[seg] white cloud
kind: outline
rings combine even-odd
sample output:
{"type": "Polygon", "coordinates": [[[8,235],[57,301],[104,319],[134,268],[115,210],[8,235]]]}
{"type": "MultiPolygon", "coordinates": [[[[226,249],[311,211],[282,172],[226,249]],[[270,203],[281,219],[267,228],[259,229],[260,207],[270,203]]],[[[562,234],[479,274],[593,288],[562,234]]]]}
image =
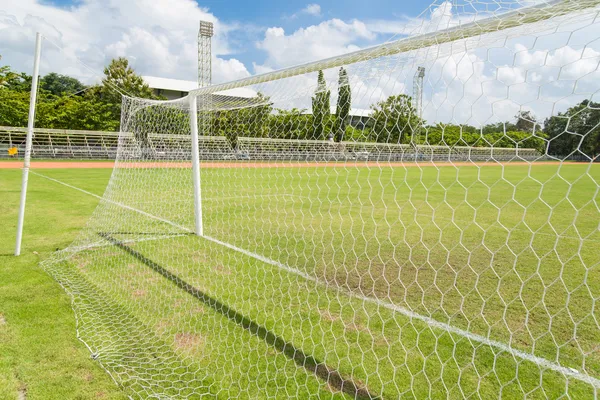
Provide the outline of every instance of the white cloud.
{"type": "Polygon", "coordinates": [[[290,16],[284,18],[295,19],[303,15],[309,15],[315,17],[320,17],[321,15],[321,7],[319,4],[311,3],[301,10],[295,13],[290,16]]]}
{"type": "MultiPolygon", "coordinates": [[[[424,104],[425,118],[430,122],[451,122],[477,125],[511,119],[519,108],[530,110],[542,119],[600,91],[600,42],[589,43],[599,35],[598,27],[588,23],[588,30],[563,24],[561,29],[537,35],[525,29],[507,36],[497,35],[492,38],[477,37],[469,41],[462,41],[421,50],[415,59],[415,53],[394,56],[348,66],[352,89],[354,108],[364,108],[391,95],[404,93],[412,95],[413,77],[418,65],[427,68],[424,104]]],[[[231,51],[229,34],[238,27],[225,24],[190,0],[87,0],[67,9],[46,5],[40,0],[0,0],[0,10],[10,8],[11,14],[0,11],[0,52],[4,57],[2,61],[29,72],[35,32],[39,29],[50,39],[65,48],[65,53],[60,53],[49,46],[44,47],[43,73],[52,70],[77,76],[89,76],[84,68],[63,55],[75,55],[98,71],[113,57],[127,56],[140,74],[194,80],[196,76],[196,37],[198,20],[205,19],[215,22],[217,35],[214,39],[213,81],[222,82],[246,77],[250,73],[238,59],[226,57],[231,51]]],[[[405,30],[400,30],[395,21],[384,21],[379,24],[332,19],[288,33],[281,27],[271,27],[264,32],[264,38],[255,45],[266,54],[265,62],[253,63],[254,73],[261,73],[344,54],[375,43],[380,31],[423,33],[472,21],[481,15],[458,13],[446,1],[428,10],[421,18],[401,19],[405,30]]],[[[278,107],[310,108],[310,100],[316,86],[316,72],[253,87],[272,97],[278,107]]],[[[332,93],[331,105],[335,104],[337,89],[337,69],[324,72],[332,93]]],[[[321,13],[320,7],[313,7],[311,13],[321,13]]]]}
{"type": "Polygon", "coordinates": [[[267,61],[260,67],[281,68],[301,64],[354,51],[359,49],[355,42],[361,40],[374,40],[377,36],[368,29],[363,22],[356,20],[347,22],[337,19],[332,19],[319,24],[299,29],[288,36],[282,27],[273,27],[266,30],[264,40],[257,43],[257,47],[267,53],[267,61]]]}
{"type": "Polygon", "coordinates": [[[308,4],[306,8],[301,11],[303,12],[310,15],[317,16],[317,17],[321,15],[321,6],[318,4],[308,4]]]}
{"type": "Polygon", "coordinates": [[[61,8],[50,5],[41,0],[0,0],[0,52],[3,56],[3,62],[10,65],[15,69],[30,72],[35,32],[39,31],[48,39],[64,49],[62,54],[48,42],[44,43],[42,73],[54,72],[69,73],[87,81],[96,80],[87,69],[76,62],[75,56],[99,73],[112,57],[124,56],[128,58],[139,74],[181,79],[195,80],[197,72],[197,54],[196,39],[199,19],[214,22],[216,35],[213,39],[214,67],[213,80],[217,82],[237,79],[250,75],[239,60],[222,58],[231,52],[228,35],[234,28],[218,20],[215,16],[203,9],[194,0],[138,0],[132,1],[110,0],[89,0],[75,3],[71,8],[61,8]]]}
{"type": "MultiPolygon", "coordinates": [[[[589,45],[590,37],[598,37],[597,26],[594,31],[581,32],[587,22],[571,27],[566,22],[559,29],[552,30],[549,25],[528,26],[500,34],[490,34],[394,56],[348,66],[351,82],[354,108],[365,108],[391,95],[402,94],[413,95],[413,77],[418,66],[425,66],[427,70],[425,86],[424,115],[429,122],[466,123],[478,126],[489,123],[512,120],[519,110],[533,111],[541,120],[597,93],[600,88],[600,72],[598,66],[600,55],[599,42],[593,46],[589,45]],[[563,32],[580,32],[569,36],[563,32]],[[543,32],[536,36],[534,31],[543,32]]],[[[383,29],[360,21],[345,22],[338,20],[329,20],[288,34],[280,27],[270,28],[257,46],[268,54],[265,64],[254,64],[255,72],[259,73],[343,54],[359,48],[357,44],[374,40],[383,29]]],[[[316,74],[312,73],[263,86],[260,90],[268,94],[281,106],[310,108],[310,100],[316,84],[316,74]]],[[[420,18],[409,19],[402,32],[424,33],[447,28],[482,18],[485,14],[456,13],[450,2],[443,2],[437,7],[432,7],[420,18]]],[[[325,76],[332,93],[332,107],[335,103],[337,90],[337,69],[325,71],[325,76]]]]}
{"type": "Polygon", "coordinates": [[[402,36],[422,34],[450,28],[473,21],[484,16],[484,14],[474,14],[456,15],[451,1],[445,1],[438,5],[432,6],[425,12],[418,17],[409,17],[405,16],[394,20],[385,19],[371,20],[367,22],[368,28],[374,32],[385,34],[392,34],[402,36]]]}

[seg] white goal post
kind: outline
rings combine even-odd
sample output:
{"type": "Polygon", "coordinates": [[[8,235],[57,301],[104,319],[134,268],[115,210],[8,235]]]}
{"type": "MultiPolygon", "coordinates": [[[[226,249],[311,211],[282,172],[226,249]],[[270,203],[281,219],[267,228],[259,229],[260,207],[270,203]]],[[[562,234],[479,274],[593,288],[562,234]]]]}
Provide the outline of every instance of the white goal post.
{"type": "Polygon", "coordinates": [[[436,2],[415,22],[414,35],[389,43],[324,60],[194,90],[186,98],[164,102],[124,96],[115,168],[99,206],[75,242],[42,265],[72,296],[80,339],[131,398],[478,398],[596,398],[600,393],[600,300],[599,209],[600,179],[600,1],[457,0],[436,2]],[[413,101],[415,74],[423,72],[418,101],[413,101]]]}
{"type": "Polygon", "coordinates": [[[15,256],[20,256],[25,215],[26,200],[28,180],[31,156],[33,136],[35,121],[36,104],[39,74],[40,59],[41,55],[42,37],[40,33],[36,33],[32,81],[28,119],[28,123],[26,143],[21,190],[16,237],[15,256]]]}

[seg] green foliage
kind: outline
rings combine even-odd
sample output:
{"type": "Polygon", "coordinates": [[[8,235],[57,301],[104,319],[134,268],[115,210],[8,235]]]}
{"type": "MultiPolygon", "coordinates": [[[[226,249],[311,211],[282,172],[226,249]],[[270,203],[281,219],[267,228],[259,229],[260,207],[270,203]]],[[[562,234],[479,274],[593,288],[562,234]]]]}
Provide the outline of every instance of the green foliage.
{"type": "MultiPolygon", "coordinates": [[[[7,80],[4,88],[15,91],[19,92],[23,92],[30,93],[32,84],[32,77],[24,73],[12,73],[7,80]]],[[[43,92],[43,89],[39,91],[43,92]]]]}
{"type": "MultiPolygon", "coordinates": [[[[36,126],[42,128],[88,130],[115,131],[119,129],[119,120],[115,119],[112,106],[96,99],[78,96],[57,97],[43,93],[38,96],[38,105],[36,111],[36,126]]],[[[13,126],[22,127],[27,125],[30,93],[5,89],[0,91],[0,126],[13,126]]]]}
{"type": "Polygon", "coordinates": [[[294,108],[290,110],[277,109],[275,114],[272,114],[269,119],[269,137],[281,139],[309,139],[314,115],[306,114],[306,109],[300,109],[294,108]]]}
{"type": "MultiPolygon", "coordinates": [[[[15,71],[14,73],[9,66],[0,66],[0,89],[2,89],[7,87],[16,79],[18,79],[19,73],[18,75],[15,71]]],[[[2,57],[0,54],[0,61],[2,57]]]]}
{"type": "Polygon", "coordinates": [[[570,108],[565,112],[552,117],[545,121],[545,132],[550,140],[548,149],[548,153],[557,156],[564,157],[579,152],[591,158],[597,158],[600,154],[600,103],[594,103],[586,100],[575,106],[570,108]]]}
{"type": "MultiPolygon", "coordinates": [[[[36,112],[36,126],[42,128],[115,131],[120,127],[121,97],[120,90],[134,96],[157,99],[147,84],[130,68],[126,59],[120,58],[112,61],[104,71],[106,75],[101,85],[93,87],[81,95],[74,95],[86,89],[85,85],[75,78],[54,73],[41,77],[36,112]]],[[[25,127],[27,123],[32,77],[24,73],[15,73],[4,65],[0,70],[0,125],[25,127]]]]}
{"type": "MultiPolygon", "coordinates": [[[[211,120],[209,131],[201,134],[224,135],[235,148],[238,136],[325,140],[329,132],[333,132],[335,140],[370,141],[390,143],[411,143],[449,146],[504,147],[536,148],[541,152],[563,157],[579,152],[595,159],[600,153],[600,104],[586,101],[546,120],[544,130],[530,111],[520,111],[514,121],[500,122],[486,125],[480,128],[464,125],[442,124],[424,127],[424,121],[419,118],[409,96],[402,94],[392,96],[371,106],[373,113],[365,129],[356,129],[349,125],[352,101],[348,73],[343,67],[339,70],[337,107],[335,118],[330,115],[330,94],[322,70],[318,74],[318,84],[312,100],[312,116],[302,109],[274,110],[270,98],[259,93],[253,103],[237,109],[225,104],[212,104],[217,109],[205,117],[211,120]]],[[[41,77],[36,116],[36,126],[43,128],[113,131],[119,130],[121,109],[121,92],[135,97],[159,99],[152,90],[130,66],[126,58],[113,59],[104,71],[105,76],[101,84],[87,89],[78,79],[54,73],[41,77]]],[[[0,125],[25,127],[27,123],[32,76],[12,71],[9,66],[0,66],[0,125]]],[[[184,112],[174,117],[172,133],[180,133],[188,119],[184,112]]],[[[159,118],[161,109],[148,110],[139,115],[144,118],[159,118]]]]}
{"type": "Polygon", "coordinates": [[[497,131],[493,131],[488,128],[484,132],[484,127],[480,130],[471,126],[466,126],[446,124],[438,124],[438,125],[426,127],[423,131],[422,140],[420,144],[425,144],[437,146],[464,146],[475,147],[534,148],[543,153],[546,141],[544,139],[545,135],[539,130],[536,134],[520,131],[509,131],[505,133],[503,130],[497,131]]]}
{"type": "Polygon", "coordinates": [[[344,140],[354,142],[368,142],[371,135],[368,128],[363,129],[359,129],[349,125],[345,129],[344,136],[344,140]]]}
{"type": "Polygon", "coordinates": [[[372,106],[373,114],[367,125],[371,130],[371,136],[374,141],[385,143],[410,143],[413,133],[423,125],[412,103],[412,98],[403,94],[391,96],[387,99],[379,102],[372,106]]]}
{"type": "Polygon", "coordinates": [[[121,99],[122,93],[129,96],[141,98],[156,99],[160,98],[155,96],[152,90],[144,81],[142,77],[136,74],[134,70],[130,67],[127,59],[123,57],[112,60],[108,67],[104,69],[105,76],[102,81],[101,85],[93,88],[85,94],[89,97],[98,98],[109,107],[111,111],[110,118],[115,121],[120,121],[121,109],[121,99]]]}
{"type": "Polygon", "coordinates": [[[340,142],[344,140],[346,129],[349,123],[352,99],[351,96],[351,89],[347,71],[342,67],[339,72],[338,89],[338,95],[336,112],[335,137],[335,142],[340,142]]]}
{"type": "Polygon", "coordinates": [[[27,125],[28,112],[29,106],[29,92],[19,92],[4,88],[6,89],[0,89],[0,126],[13,126],[22,127],[27,125]]]}
{"type": "Polygon", "coordinates": [[[480,130],[473,127],[469,127],[465,126],[465,128],[473,128],[473,132],[480,132],[484,134],[484,135],[498,132],[511,131],[518,131],[516,124],[512,122],[507,121],[505,122],[499,122],[491,124],[484,125],[480,130]]]}
{"type": "Polygon", "coordinates": [[[36,125],[40,127],[59,129],[95,130],[102,131],[117,131],[120,125],[120,121],[114,118],[113,105],[102,102],[97,99],[91,99],[84,97],[70,96],[57,98],[51,101],[43,102],[39,104],[36,119],[36,125]]]}
{"type": "Polygon", "coordinates": [[[318,71],[318,81],[315,95],[312,99],[313,132],[311,139],[317,140],[321,140],[325,139],[325,127],[329,125],[331,116],[330,101],[330,90],[327,89],[327,85],[322,71],[318,71]]]}
{"type": "Polygon", "coordinates": [[[104,69],[105,76],[100,87],[100,95],[104,101],[114,104],[121,102],[121,93],[134,97],[153,99],[159,99],[153,93],[151,88],[145,83],[142,77],[136,74],[134,70],[130,67],[127,59],[123,57],[112,60],[108,67],[104,69]]]}
{"type": "Polygon", "coordinates": [[[517,131],[528,132],[532,133],[536,131],[541,130],[541,126],[538,123],[536,118],[531,111],[520,111],[516,117],[517,123],[516,121],[515,127],[517,131]]]}
{"type": "Polygon", "coordinates": [[[223,109],[218,111],[207,113],[203,117],[201,113],[199,118],[209,118],[211,121],[211,130],[209,133],[215,135],[226,136],[233,148],[237,148],[237,138],[241,136],[250,137],[269,137],[269,117],[273,109],[273,104],[268,97],[259,92],[256,97],[252,99],[252,104],[249,106],[227,110],[227,104],[212,104],[217,109],[223,109]]]}
{"type": "Polygon", "coordinates": [[[50,73],[40,79],[40,87],[49,93],[55,96],[72,95],[82,91],[87,87],[78,80],[68,76],[55,73],[50,73]]]}

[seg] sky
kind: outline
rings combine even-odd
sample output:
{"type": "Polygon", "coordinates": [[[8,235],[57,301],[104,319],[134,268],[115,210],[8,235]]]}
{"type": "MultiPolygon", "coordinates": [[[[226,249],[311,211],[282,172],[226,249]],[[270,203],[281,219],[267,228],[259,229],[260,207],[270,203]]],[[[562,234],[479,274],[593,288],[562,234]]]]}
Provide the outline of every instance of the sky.
{"type": "MultiPolygon", "coordinates": [[[[497,6],[500,11],[540,3],[546,0],[372,0],[347,0],[342,3],[332,0],[297,1],[195,0],[0,0],[0,65],[9,65],[17,71],[31,72],[35,32],[42,32],[44,39],[41,74],[56,72],[77,77],[86,83],[98,81],[104,68],[114,57],[127,57],[138,74],[186,80],[197,80],[197,36],[199,20],[206,20],[215,23],[213,43],[213,83],[220,83],[343,54],[414,34],[431,32],[482,18],[497,6]]],[[[469,50],[467,41],[459,41],[451,46],[433,46],[420,55],[422,65],[427,69],[424,99],[424,115],[429,122],[469,123],[475,126],[512,118],[520,110],[532,111],[540,121],[587,98],[599,101],[600,79],[600,23],[592,21],[598,9],[560,25],[535,28],[541,33],[535,34],[528,28],[498,40],[469,50]]],[[[376,102],[398,93],[413,94],[413,76],[417,66],[413,53],[349,67],[353,93],[353,108],[367,109],[376,102]]],[[[283,105],[308,109],[317,77],[309,74],[272,87],[258,88],[283,105]]],[[[336,100],[337,70],[324,71],[332,91],[332,105],[336,100]]]]}
{"type": "Polygon", "coordinates": [[[212,49],[215,56],[214,81],[221,82],[242,77],[269,69],[276,69],[385,42],[395,34],[389,31],[389,25],[401,23],[422,13],[429,5],[429,0],[415,0],[407,2],[392,0],[377,0],[377,7],[363,0],[348,0],[341,7],[339,1],[327,0],[318,2],[269,0],[258,2],[238,0],[0,0],[0,51],[3,56],[3,62],[18,70],[30,71],[34,32],[38,30],[51,40],[95,69],[100,69],[113,57],[126,56],[139,73],[177,79],[196,80],[196,39],[199,19],[215,22],[215,36],[212,49]],[[311,48],[308,55],[305,50],[307,43],[311,48]]]}

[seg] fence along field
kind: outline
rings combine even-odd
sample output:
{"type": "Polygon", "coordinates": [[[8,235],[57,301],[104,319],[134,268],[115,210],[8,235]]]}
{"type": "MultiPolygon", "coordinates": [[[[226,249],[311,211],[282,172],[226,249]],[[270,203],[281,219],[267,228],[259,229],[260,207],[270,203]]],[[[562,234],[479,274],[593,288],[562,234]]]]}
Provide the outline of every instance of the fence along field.
{"type": "Polygon", "coordinates": [[[595,398],[600,387],[599,317],[600,278],[598,185],[600,170],[593,162],[597,155],[589,146],[597,126],[569,124],[577,118],[562,111],[578,103],[593,116],[595,104],[580,102],[595,97],[598,88],[587,79],[597,73],[598,56],[591,52],[598,35],[598,2],[554,1],[503,13],[530,3],[514,1],[494,7],[486,2],[468,2],[455,9],[468,23],[443,31],[418,35],[369,50],[230,83],[199,89],[180,101],[161,102],[124,98],[114,172],[99,206],[78,240],[43,265],[72,295],[79,336],[110,375],[133,398],[196,398],[203,395],[224,398],[448,398],[472,397],[595,398]],[[550,101],[566,122],[562,136],[578,141],[573,152],[559,156],[551,150],[554,141],[532,127],[531,137],[543,146],[502,148],[494,143],[514,137],[507,132],[485,146],[430,143],[435,133],[419,116],[448,121],[470,109],[470,119],[503,119],[502,105],[525,109],[550,101]],[[350,86],[352,103],[377,102],[409,90],[406,83],[422,64],[429,72],[423,110],[416,110],[406,96],[374,116],[370,129],[328,142],[327,133],[339,134],[340,118],[327,117],[341,87],[350,86]],[[580,51],[575,63],[596,60],[596,69],[574,68],[555,87],[553,56],[569,47],[580,51]],[[521,83],[506,81],[505,69],[537,77],[527,83],[539,89],[533,99],[516,90],[521,83]],[[466,76],[451,67],[451,79],[444,78],[445,64],[467,59],[480,71],[466,76]],[[242,87],[257,94],[252,101],[223,96],[222,91],[242,87]],[[312,116],[289,120],[287,112],[311,107],[312,116]],[[284,127],[290,135],[284,139],[264,138],[264,133],[284,127]],[[198,187],[189,168],[197,158],[201,161],[198,187]],[[573,89],[559,97],[545,96],[545,90],[562,90],[571,83],[573,89]],[[587,162],[563,163],[575,154],[587,162]],[[192,138],[197,132],[199,147],[196,157],[192,138]],[[533,53],[526,63],[514,54],[533,53]],[[450,88],[462,90],[459,99],[452,98],[450,88]],[[447,101],[436,101],[445,92],[447,101]]]}
{"type": "MultiPolygon", "coordinates": [[[[200,136],[199,140],[200,146],[200,159],[205,160],[254,160],[275,161],[279,160],[348,161],[356,160],[379,161],[467,161],[479,162],[494,161],[538,161],[545,158],[540,149],[513,147],[491,147],[447,146],[424,144],[416,145],[350,141],[337,143],[327,140],[306,140],[246,137],[242,136],[238,137],[235,149],[225,136],[200,136]]],[[[31,157],[35,159],[50,160],[114,160],[117,156],[120,135],[122,141],[135,141],[134,135],[127,133],[36,128],[31,157]]],[[[190,135],[147,133],[147,150],[154,160],[190,161],[191,157],[191,140],[190,135]]],[[[6,127],[0,126],[0,144],[1,158],[17,158],[25,153],[26,128],[6,127]],[[17,149],[12,155],[10,149],[17,149]]],[[[142,153],[139,147],[134,147],[131,157],[142,158],[142,153]]]]}

